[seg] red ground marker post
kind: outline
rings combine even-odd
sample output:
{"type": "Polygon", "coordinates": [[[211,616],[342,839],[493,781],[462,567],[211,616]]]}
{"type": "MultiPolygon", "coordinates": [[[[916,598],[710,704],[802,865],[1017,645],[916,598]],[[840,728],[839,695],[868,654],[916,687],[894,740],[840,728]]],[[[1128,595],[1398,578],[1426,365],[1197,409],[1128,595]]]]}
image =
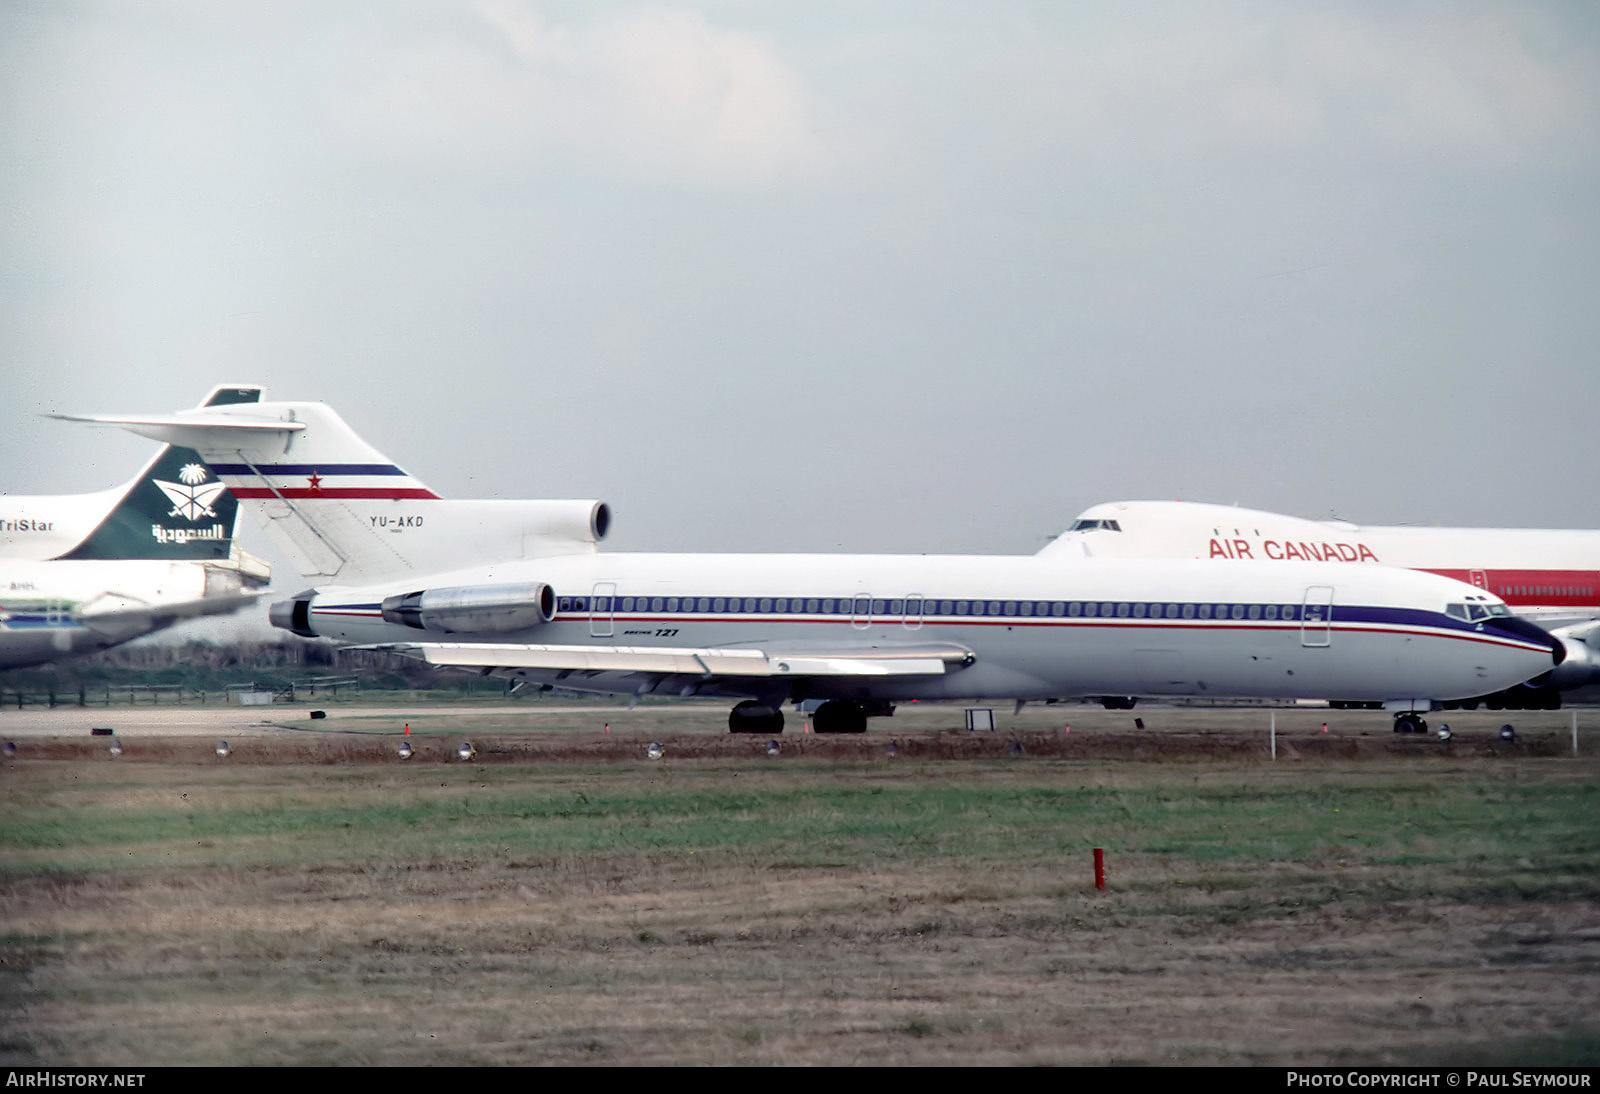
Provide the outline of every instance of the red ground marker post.
{"type": "Polygon", "coordinates": [[[1104,870],[1104,854],[1103,849],[1098,847],[1093,849],[1095,884],[1096,889],[1103,891],[1105,887],[1104,870]]]}

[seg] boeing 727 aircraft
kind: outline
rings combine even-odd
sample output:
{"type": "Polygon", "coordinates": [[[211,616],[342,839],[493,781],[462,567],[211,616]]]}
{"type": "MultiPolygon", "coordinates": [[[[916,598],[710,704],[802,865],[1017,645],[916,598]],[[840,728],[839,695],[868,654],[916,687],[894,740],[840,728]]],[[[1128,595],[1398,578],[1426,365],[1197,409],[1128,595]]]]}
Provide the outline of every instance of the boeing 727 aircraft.
{"type": "Polygon", "coordinates": [[[1316,521],[1264,511],[1203,503],[1168,501],[1136,501],[1099,504],[1082,512],[1067,531],[1040,553],[1054,557],[1187,558],[1251,561],[1337,560],[1404,567],[1458,579],[1500,596],[1513,611],[1550,631],[1568,650],[1562,665],[1535,685],[1473,698],[1496,708],[1553,708],[1560,705],[1561,692],[1600,684],[1600,530],[1572,530],[1363,526],[1343,521],[1316,521]]]}
{"type": "Polygon", "coordinates": [[[445,501],[354,434],[331,408],[318,403],[276,402],[145,417],[86,418],[196,449],[317,586],[272,607],[273,624],[301,635],[392,649],[429,661],[572,689],[625,694],[713,695],[741,699],[729,718],[732,731],[779,732],[784,702],[823,700],[813,719],[818,732],[861,731],[868,716],[910,699],[1035,700],[1092,695],[1363,699],[1406,711],[1520,682],[1553,668],[1561,646],[1484,590],[1430,574],[1351,564],[1249,565],[1216,561],[1059,559],[1054,557],[620,554],[598,551],[611,517],[596,501],[445,501]]]}
{"type": "MultiPolygon", "coordinates": [[[[269,574],[264,564],[239,551],[233,540],[238,505],[194,451],[167,446],[126,486],[96,493],[49,497],[0,496],[0,669],[39,665],[65,656],[98,651],[190,618],[239,610],[257,600],[269,574]]],[[[213,390],[203,407],[260,401],[260,388],[229,386],[213,390]]]]}

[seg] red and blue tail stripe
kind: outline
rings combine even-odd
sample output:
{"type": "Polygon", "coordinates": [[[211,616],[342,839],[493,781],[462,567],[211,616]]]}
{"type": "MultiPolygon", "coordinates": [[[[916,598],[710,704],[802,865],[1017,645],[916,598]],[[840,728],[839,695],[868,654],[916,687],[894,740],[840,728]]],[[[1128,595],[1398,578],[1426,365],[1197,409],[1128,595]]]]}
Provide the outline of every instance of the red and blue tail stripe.
{"type": "Polygon", "coordinates": [[[217,463],[211,465],[214,472],[227,482],[232,493],[240,499],[290,498],[297,499],[438,500],[438,496],[393,464],[297,463],[251,464],[217,463]],[[397,477],[406,480],[404,484],[380,481],[397,477]]]}

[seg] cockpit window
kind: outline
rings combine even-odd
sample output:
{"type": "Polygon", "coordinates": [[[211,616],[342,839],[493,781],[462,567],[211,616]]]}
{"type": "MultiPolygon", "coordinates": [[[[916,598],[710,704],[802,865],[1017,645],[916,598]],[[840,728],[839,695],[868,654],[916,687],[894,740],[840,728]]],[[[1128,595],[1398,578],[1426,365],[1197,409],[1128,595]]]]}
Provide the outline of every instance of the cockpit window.
{"type": "Polygon", "coordinates": [[[1112,519],[1078,519],[1070,526],[1069,531],[1103,530],[1121,532],[1119,521],[1112,519]]]}
{"type": "Polygon", "coordinates": [[[1503,617],[1511,615],[1509,608],[1502,603],[1488,603],[1475,601],[1467,603],[1452,603],[1447,606],[1446,614],[1462,621],[1473,622],[1493,617],[1503,617]]]}

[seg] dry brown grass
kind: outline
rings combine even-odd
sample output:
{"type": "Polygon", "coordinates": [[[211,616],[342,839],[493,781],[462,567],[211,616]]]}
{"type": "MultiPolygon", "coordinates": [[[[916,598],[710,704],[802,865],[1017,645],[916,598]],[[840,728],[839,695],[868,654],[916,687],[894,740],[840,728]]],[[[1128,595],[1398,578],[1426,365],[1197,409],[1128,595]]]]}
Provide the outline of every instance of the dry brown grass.
{"type": "MultiPolygon", "coordinates": [[[[172,865],[39,871],[21,851],[5,855],[10,880],[0,881],[0,1010],[4,1064],[898,1064],[1590,1062],[1600,1044],[1600,910],[1592,900],[1536,891],[1514,902],[1390,884],[1391,868],[1330,850],[1322,860],[1205,862],[1172,855],[1113,856],[1110,889],[1093,891],[1086,863],[1013,856],[797,863],[736,847],[527,854],[489,846],[467,855],[361,856],[354,861],[227,865],[220,849],[172,846],[172,865]]],[[[1215,730],[1160,741],[1108,729],[1104,733],[1026,738],[1027,755],[1064,780],[1139,787],[1166,782],[1237,785],[1244,775],[1331,785],[1438,758],[1453,779],[1485,778],[1480,763],[1518,763],[1515,780],[1598,781],[1594,760],[1565,763],[1508,754],[1486,732],[1452,759],[1385,736],[1293,739],[1297,762],[1267,769],[1259,736],[1215,730]]],[[[288,802],[306,765],[330,765],[378,784],[393,767],[392,741],[295,736],[239,741],[226,769],[192,740],[148,738],[115,763],[136,765],[123,794],[129,807],[182,788],[199,812],[237,792],[288,802]]],[[[888,762],[882,733],[861,741],[787,741],[792,759],[839,765],[840,779],[1021,779],[970,753],[1008,754],[1009,738],[902,738],[900,759],[888,762]]],[[[482,738],[479,763],[517,765],[517,777],[573,781],[660,777],[639,755],[640,736],[619,732],[611,739],[482,738]]],[[[47,809],[73,808],[72,785],[105,759],[103,740],[39,741],[2,776],[7,795],[39,794],[47,809]]],[[[737,764],[761,743],[706,734],[668,737],[669,758],[728,780],[757,777],[737,764]]],[[[419,762],[446,765],[451,737],[425,738],[419,762]]]]}
{"type": "MultiPolygon", "coordinates": [[[[431,868],[277,869],[31,884],[5,895],[13,932],[47,932],[57,940],[10,974],[7,1063],[477,1063],[1240,1063],[1413,1062],[1439,1052],[1465,1062],[1512,1041],[1593,1022],[1600,921],[1592,909],[1536,906],[1512,910],[1439,903],[1364,922],[1327,912],[1196,930],[1192,908],[1162,916],[1134,906],[1182,899],[1147,886],[1098,896],[1055,875],[1015,876],[973,864],[914,870],[786,871],[733,862],[707,864],[639,863],[441,864],[431,868]]],[[[1203,905],[1204,876],[1162,878],[1160,887],[1190,885],[1203,905]]]]}

